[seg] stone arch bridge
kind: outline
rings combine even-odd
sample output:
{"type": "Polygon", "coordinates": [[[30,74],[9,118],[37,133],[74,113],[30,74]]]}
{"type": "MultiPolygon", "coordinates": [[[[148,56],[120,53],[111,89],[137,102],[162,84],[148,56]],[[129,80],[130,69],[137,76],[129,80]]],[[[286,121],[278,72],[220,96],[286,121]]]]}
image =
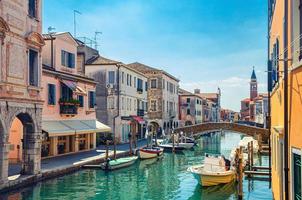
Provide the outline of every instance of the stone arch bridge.
{"type": "Polygon", "coordinates": [[[186,133],[193,133],[193,135],[198,136],[209,133],[209,132],[220,131],[222,130],[227,131],[237,132],[243,134],[254,137],[260,141],[268,141],[269,135],[269,130],[264,128],[259,128],[259,127],[242,124],[225,122],[213,122],[209,123],[205,123],[177,128],[175,130],[176,134],[181,132],[186,133]]]}

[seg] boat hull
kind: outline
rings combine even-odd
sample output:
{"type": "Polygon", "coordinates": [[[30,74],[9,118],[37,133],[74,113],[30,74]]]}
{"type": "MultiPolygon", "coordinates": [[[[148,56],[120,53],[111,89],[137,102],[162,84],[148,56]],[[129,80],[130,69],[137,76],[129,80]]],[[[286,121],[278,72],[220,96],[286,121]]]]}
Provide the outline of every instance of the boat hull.
{"type": "Polygon", "coordinates": [[[115,170],[123,168],[128,167],[135,163],[138,158],[139,157],[133,156],[135,157],[127,158],[121,158],[114,160],[110,161],[107,169],[107,166],[106,168],[107,163],[103,163],[101,166],[102,169],[105,170],[115,170]]]}
{"type": "Polygon", "coordinates": [[[188,171],[192,173],[197,181],[198,179],[199,184],[205,187],[212,186],[229,183],[235,180],[235,172],[232,170],[231,170],[224,172],[207,172],[203,171],[203,166],[201,165],[199,166],[193,166],[188,168],[188,171]]]}
{"type": "Polygon", "coordinates": [[[141,149],[139,151],[139,155],[140,159],[150,159],[158,157],[163,155],[163,149],[160,148],[160,150],[156,151],[141,149]]]}
{"type": "MultiPolygon", "coordinates": [[[[158,146],[164,149],[164,151],[169,151],[169,152],[173,151],[173,145],[165,144],[167,145],[160,145],[158,146]]],[[[183,147],[178,146],[174,146],[175,151],[182,151],[186,149],[183,147]]]]}

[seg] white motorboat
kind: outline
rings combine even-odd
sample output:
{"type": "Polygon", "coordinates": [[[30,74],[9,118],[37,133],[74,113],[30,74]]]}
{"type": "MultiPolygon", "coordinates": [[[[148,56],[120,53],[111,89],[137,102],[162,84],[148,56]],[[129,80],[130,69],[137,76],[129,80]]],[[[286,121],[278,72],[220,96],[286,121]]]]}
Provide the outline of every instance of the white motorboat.
{"type": "Polygon", "coordinates": [[[241,147],[243,147],[243,151],[246,152],[247,152],[248,148],[248,143],[252,141],[253,141],[253,151],[254,153],[258,153],[259,149],[258,141],[256,140],[252,137],[248,136],[249,137],[244,137],[244,138],[240,140],[239,145],[241,147]]]}

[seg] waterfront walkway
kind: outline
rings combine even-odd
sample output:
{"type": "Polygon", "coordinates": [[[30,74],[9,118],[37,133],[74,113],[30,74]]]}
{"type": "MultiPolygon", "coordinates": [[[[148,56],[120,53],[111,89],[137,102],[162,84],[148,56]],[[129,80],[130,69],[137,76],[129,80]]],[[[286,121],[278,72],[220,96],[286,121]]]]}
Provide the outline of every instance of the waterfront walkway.
{"type": "MultiPolygon", "coordinates": [[[[82,165],[92,161],[101,159],[105,157],[105,152],[106,148],[105,145],[100,145],[96,149],[88,151],[70,154],[68,155],[64,155],[56,157],[44,159],[41,162],[41,169],[42,173],[49,172],[55,170],[67,168],[71,167],[75,165],[82,165]]],[[[129,151],[129,143],[125,143],[127,144],[121,144],[117,145],[117,154],[122,153],[129,151]]],[[[16,165],[15,165],[9,168],[9,176],[11,176],[19,174],[21,167],[16,165]]],[[[143,146],[146,145],[146,140],[142,140],[138,141],[138,148],[143,146]]],[[[113,145],[110,145],[108,149],[113,150],[113,145]]],[[[114,152],[110,151],[110,155],[114,154],[112,153],[114,152]]]]}

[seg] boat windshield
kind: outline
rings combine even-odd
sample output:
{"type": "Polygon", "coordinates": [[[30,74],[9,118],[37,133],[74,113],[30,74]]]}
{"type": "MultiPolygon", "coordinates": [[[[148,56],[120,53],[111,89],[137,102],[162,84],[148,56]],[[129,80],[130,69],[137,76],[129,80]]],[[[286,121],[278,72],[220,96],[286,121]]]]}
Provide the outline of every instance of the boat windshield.
{"type": "Polygon", "coordinates": [[[205,157],[204,164],[204,170],[212,172],[224,172],[226,171],[225,162],[224,158],[220,156],[216,157],[212,157],[213,156],[209,157],[205,157]]]}

